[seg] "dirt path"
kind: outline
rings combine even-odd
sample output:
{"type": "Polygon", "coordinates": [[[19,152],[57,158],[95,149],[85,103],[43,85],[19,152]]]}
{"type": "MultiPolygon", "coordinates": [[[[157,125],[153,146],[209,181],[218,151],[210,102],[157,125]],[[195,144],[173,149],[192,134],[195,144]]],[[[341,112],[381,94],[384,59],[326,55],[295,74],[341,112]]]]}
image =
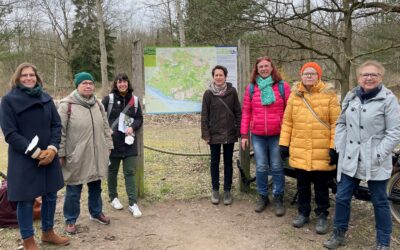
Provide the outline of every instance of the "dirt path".
{"type": "Polygon", "coordinates": [[[278,218],[273,215],[272,207],[268,208],[264,213],[258,214],[253,211],[253,202],[247,201],[235,201],[232,206],[225,206],[221,204],[217,206],[212,205],[206,198],[189,202],[181,201],[170,201],[142,207],[143,215],[141,219],[135,219],[126,209],[119,211],[106,210],[112,221],[111,225],[105,226],[89,221],[86,210],[80,218],[78,225],[78,234],[73,237],[71,245],[64,249],[204,249],[289,249],[320,249],[322,242],[325,237],[319,236],[312,232],[314,224],[298,230],[293,229],[290,225],[293,211],[289,211],[286,216],[278,218]],[[293,238],[294,231],[301,233],[293,238]]]}

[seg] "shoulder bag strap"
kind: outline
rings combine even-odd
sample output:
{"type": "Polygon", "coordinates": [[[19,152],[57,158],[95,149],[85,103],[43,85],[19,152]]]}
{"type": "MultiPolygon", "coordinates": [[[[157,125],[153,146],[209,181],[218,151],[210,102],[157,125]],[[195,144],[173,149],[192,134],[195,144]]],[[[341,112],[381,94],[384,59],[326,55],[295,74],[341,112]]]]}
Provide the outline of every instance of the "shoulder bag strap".
{"type": "MultiPolygon", "coordinates": [[[[130,100],[126,106],[124,108],[121,113],[126,113],[127,110],[131,107],[132,107],[132,103],[133,103],[132,99],[135,97],[133,95],[130,100]]],[[[112,131],[113,129],[114,131],[115,126],[117,125],[119,121],[119,117],[117,117],[114,121],[110,127],[112,131]]]]}
{"type": "Polygon", "coordinates": [[[302,94],[300,97],[311,113],[318,121],[328,129],[331,129],[330,125],[328,124],[319,117],[315,112],[310,105],[306,100],[302,94]]]}
{"type": "Polygon", "coordinates": [[[232,111],[224,101],[219,97],[216,98],[225,106],[228,111],[229,114],[234,118],[235,118],[235,116],[232,111]]]}
{"type": "Polygon", "coordinates": [[[109,119],[111,112],[114,101],[114,95],[115,94],[111,93],[109,95],[109,100],[107,110],[107,119],[109,119]]]}

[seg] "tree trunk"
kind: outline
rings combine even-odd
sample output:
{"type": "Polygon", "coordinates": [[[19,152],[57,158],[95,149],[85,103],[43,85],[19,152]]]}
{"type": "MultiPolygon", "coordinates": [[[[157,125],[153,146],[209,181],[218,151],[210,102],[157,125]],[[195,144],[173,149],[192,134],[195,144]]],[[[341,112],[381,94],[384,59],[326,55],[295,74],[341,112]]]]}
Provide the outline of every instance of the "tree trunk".
{"type": "MultiPolygon", "coordinates": [[[[312,49],[313,45],[312,38],[313,40],[312,33],[312,15],[309,15],[308,18],[308,22],[307,29],[309,33],[308,39],[309,43],[309,45],[312,49]]],[[[311,0],[306,0],[306,11],[309,12],[311,11],[311,0]]],[[[309,57],[312,58],[313,58],[313,53],[310,49],[309,51],[309,57]]]]}
{"type": "MultiPolygon", "coordinates": [[[[250,45],[240,39],[238,42],[238,85],[237,89],[238,89],[239,100],[242,102],[247,84],[249,82],[250,64],[250,45]]],[[[250,146],[244,150],[241,147],[241,140],[239,140],[239,144],[240,164],[246,177],[250,180],[250,146]]],[[[241,192],[246,192],[250,191],[250,186],[243,183],[240,175],[240,184],[239,184],[241,192]]],[[[248,144],[250,145],[250,139],[248,144]]]]}
{"type": "MultiPolygon", "coordinates": [[[[145,113],[145,102],[144,98],[145,90],[144,66],[143,45],[142,41],[138,40],[133,42],[132,57],[132,72],[133,76],[132,78],[134,93],[139,99],[141,106],[143,114],[145,113]]],[[[133,158],[135,158],[136,174],[136,189],[138,197],[144,197],[144,148],[143,137],[144,139],[143,130],[143,125],[139,130],[135,132],[137,143],[138,156],[133,158]]]]}
{"type": "Polygon", "coordinates": [[[178,25],[179,37],[180,47],[184,47],[186,46],[185,35],[185,30],[184,23],[181,6],[181,2],[180,0],[176,0],[176,5],[177,19],[178,25]]]}
{"type": "Polygon", "coordinates": [[[100,61],[101,70],[102,86],[102,90],[101,92],[102,96],[106,96],[108,93],[108,83],[107,58],[107,54],[105,38],[105,30],[103,18],[103,11],[102,6],[100,2],[102,0],[96,0],[97,21],[98,25],[99,35],[99,40],[101,56],[100,61]]]}
{"type": "Polygon", "coordinates": [[[352,13],[350,7],[350,1],[352,0],[344,0],[343,2],[344,14],[344,28],[343,26],[344,32],[344,36],[345,38],[343,43],[344,51],[343,69],[341,87],[341,100],[343,100],[350,87],[349,80],[350,82],[351,63],[352,62],[348,59],[353,57],[352,48],[352,13]]]}

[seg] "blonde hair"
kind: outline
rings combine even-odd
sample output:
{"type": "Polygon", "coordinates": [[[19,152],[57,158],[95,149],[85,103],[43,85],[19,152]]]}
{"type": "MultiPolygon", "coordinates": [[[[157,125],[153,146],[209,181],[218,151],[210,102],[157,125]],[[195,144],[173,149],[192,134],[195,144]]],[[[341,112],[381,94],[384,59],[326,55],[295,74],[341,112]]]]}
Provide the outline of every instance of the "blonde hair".
{"type": "Polygon", "coordinates": [[[15,88],[18,82],[19,83],[20,81],[21,73],[23,69],[28,68],[32,68],[36,76],[36,83],[42,86],[43,84],[42,78],[38,75],[37,69],[36,66],[30,63],[24,62],[25,63],[21,63],[16,69],[11,78],[9,83],[11,88],[15,88]]]}
{"type": "Polygon", "coordinates": [[[377,68],[381,75],[383,77],[385,73],[385,69],[383,65],[379,62],[375,60],[367,60],[359,66],[356,70],[357,77],[359,75],[360,75],[361,70],[366,67],[369,66],[373,66],[377,68]]]}

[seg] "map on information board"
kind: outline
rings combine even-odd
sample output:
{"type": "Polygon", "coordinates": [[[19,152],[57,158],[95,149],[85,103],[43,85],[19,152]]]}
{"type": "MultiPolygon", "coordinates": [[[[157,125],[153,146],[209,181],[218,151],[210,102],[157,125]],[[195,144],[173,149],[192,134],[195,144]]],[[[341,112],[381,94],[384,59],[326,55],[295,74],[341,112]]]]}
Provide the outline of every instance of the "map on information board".
{"type": "Polygon", "coordinates": [[[154,114],[169,113],[192,113],[201,111],[201,103],[203,94],[212,78],[211,71],[214,66],[219,64],[225,66],[228,70],[228,76],[227,81],[232,83],[234,87],[237,87],[237,47],[197,47],[175,48],[157,48],[151,47],[145,49],[144,54],[145,76],[145,101],[146,113],[154,114]]]}

